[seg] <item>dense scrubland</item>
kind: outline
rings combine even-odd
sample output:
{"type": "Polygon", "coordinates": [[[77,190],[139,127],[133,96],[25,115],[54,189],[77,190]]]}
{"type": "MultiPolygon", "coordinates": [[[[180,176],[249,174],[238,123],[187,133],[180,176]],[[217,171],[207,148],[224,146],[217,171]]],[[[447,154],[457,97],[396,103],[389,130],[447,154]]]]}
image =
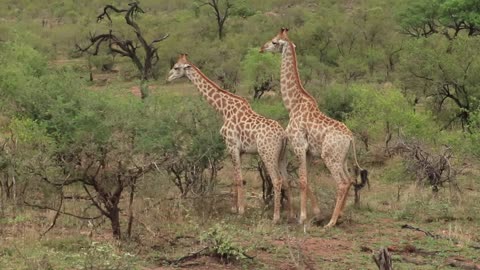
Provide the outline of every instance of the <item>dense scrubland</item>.
{"type": "MultiPolygon", "coordinates": [[[[480,2],[476,0],[384,0],[301,1],[293,0],[213,0],[141,1],[126,23],[125,13],[116,14],[112,9],[97,22],[106,5],[129,10],[129,1],[59,1],[49,0],[33,1],[3,0],[0,12],[0,269],[164,269],[183,268],[206,269],[378,269],[371,257],[383,246],[389,249],[395,269],[480,269],[480,169],[480,2]],[[289,120],[279,92],[280,56],[257,53],[260,47],[283,27],[288,27],[290,39],[296,44],[300,76],[307,91],[313,95],[324,113],[345,123],[354,132],[360,164],[369,169],[370,188],[362,189],[360,203],[355,206],[351,195],[339,226],[326,230],[322,228],[334,209],[335,185],[320,159],[310,162],[309,181],[319,201],[323,219],[313,219],[303,225],[289,223],[284,212],[280,224],[272,225],[271,189],[262,164],[256,156],[243,158],[243,173],[246,181],[247,209],[243,217],[230,212],[233,171],[219,132],[222,120],[187,80],[166,85],[165,77],[179,53],[188,53],[191,61],[220,86],[247,99],[256,112],[279,121],[285,127],[289,120]],[[98,35],[104,38],[97,51],[98,35]]],[[[290,154],[289,167],[296,213],[299,207],[296,168],[298,162],[290,154]]]]}

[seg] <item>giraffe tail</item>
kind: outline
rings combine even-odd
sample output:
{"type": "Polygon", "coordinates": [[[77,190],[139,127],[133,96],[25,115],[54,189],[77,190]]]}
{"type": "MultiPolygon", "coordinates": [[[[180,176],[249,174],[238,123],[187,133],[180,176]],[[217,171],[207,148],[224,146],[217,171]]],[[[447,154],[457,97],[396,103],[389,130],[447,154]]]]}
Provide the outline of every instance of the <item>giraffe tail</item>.
{"type": "Polygon", "coordinates": [[[287,150],[288,140],[285,136],[282,140],[282,147],[280,152],[279,161],[279,166],[280,174],[284,180],[284,181],[288,181],[287,179],[288,175],[287,168],[287,150]]]}
{"type": "Polygon", "coordinates": [[[356,180],[354,186],[354,187],[356,191],[361,190],[366,184],[370,190],[370,185],[368,177],[368,172],[367,170],[362,168],[359,164],[357,158],[355,143],[355,141],[353,137],[352,139],[352,145],[354,158],[356,167],[355,170],[355,176],[357,177],[359,173],[360,175],[360,182],[359,184],[356,180]]]}

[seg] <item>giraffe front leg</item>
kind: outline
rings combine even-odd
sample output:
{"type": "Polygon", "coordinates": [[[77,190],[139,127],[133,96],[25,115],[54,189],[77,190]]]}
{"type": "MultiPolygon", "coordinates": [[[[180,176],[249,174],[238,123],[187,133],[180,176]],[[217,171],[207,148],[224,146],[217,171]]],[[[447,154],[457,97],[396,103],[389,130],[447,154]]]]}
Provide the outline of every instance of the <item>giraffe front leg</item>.
{"type": "Polygon", "coordinates": [[[235,182],[234,184],[236,192],[236,209],[238,212],[238,214],[243,215],[245,210],[245,201],[244,194],[243,181],[241,171],[241,158],[240,153],[238,150],[234,150],[233,152],[232,150],[232,160],[234,168],[234,176],[235,182]]]}

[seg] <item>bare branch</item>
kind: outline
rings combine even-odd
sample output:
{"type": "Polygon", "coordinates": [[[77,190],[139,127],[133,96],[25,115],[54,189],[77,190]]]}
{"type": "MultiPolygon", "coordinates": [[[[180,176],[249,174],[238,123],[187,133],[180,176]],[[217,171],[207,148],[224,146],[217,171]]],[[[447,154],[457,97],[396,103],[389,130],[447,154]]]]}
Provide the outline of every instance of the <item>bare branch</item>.
{"type": "Polygon", "coordinates": [[[57,220],[60,215],[60,212],[63,205],[64,197],[63,188],[62,186],[61,192],[61,196],[59,206],[54,217],[50,226],[42,233],[41,232],[40,238],[41,238],[52,229],[55,225],[57,220]]]}
{"type": "MultiPolygon", "coordinates": [[[[80,216],[70,213],[62,211],[59,211],[60,214],[64,214],[65,215],[70,216],[81,219],[87,220],[91,220],[100,218],[104,215],[101,215],[93,217],[88,217],[80,216]]],[[[23,203],[28,206],[31,207],[39,209],[48,210],[52,210],[56,211],[58,210],[51,207],[34,204],[30,203],[25,200],[24,201],[23,203]]]]}
{"type": "Polygon", "coordinates": [[[97,23],[105,19],[105,18],[112,24],[112,20],[110,14],[111,12],[124,15],[125,23],[131,27],[136,36],[136,41],[121,38],[113,34],[111,28],[108,34],[102,34],[98,35],[90,33],[89,45],[83,47],[78,44],[75,44],[77,51],[83,53],[88,53],[92,55],[96,55],[99,53],[101,45],[106,45],[110,51],[125,57],[129,57],[137,68],[141,76],[142,80],[147,80],[153,76],[153,67],[158,61],[158,55],[154,46],[154,44],[158,43],[169,37],[168,33],[159,38],[149,42],[145,39],[139,26],[135,21],[137,14],[144,13],[137,1],[129,4],[129,9],[121,9],[111,5],[106,5],[101,14],[97,16],[97,23]],[[137,48],[142,48],[145,53],[145,58],[141,57],[137,52],[137,48]]]}
{"type": "Polygon", "coordinates": [[[97,201],[94,198],[91,194],[86,186],[87,185],[83,185],[84,190],[85,190],[93,204],[104,216],[109,217],[109,213],[101,207],[97,201]]]}

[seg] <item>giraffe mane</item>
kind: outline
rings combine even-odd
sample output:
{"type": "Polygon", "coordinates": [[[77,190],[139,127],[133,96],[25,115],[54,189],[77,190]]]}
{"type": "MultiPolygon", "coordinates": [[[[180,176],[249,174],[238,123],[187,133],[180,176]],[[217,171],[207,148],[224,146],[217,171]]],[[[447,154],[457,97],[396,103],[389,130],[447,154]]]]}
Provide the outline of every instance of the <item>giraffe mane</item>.
{"type": "Polygon", "coordinates": [[[287,38],[286,40],[292,51],[293,62],[294,68],[295,82],[296,80],[297,85],[302,93],[306,96],[313,102],[316,104],[316,101],[311,94],[306,91],[301,83],[300,77],[299,76],[298,65],[297,60],[295,47],[293,43],[287,38]]]}
{"type": "Polygon", "coordinates": [[[246,101],[246,99],[240,96],[234,94],[222,88],[216,83],[214,82],[210,79],[197,67],[190,62],[188,60],[187,63],[191,65],[191,67],[195,69],[201,77],[202,77],[207,81],[219,91],[229,96],[241,101],[250,108],[251,108],[250,104],[246,101]]]}

